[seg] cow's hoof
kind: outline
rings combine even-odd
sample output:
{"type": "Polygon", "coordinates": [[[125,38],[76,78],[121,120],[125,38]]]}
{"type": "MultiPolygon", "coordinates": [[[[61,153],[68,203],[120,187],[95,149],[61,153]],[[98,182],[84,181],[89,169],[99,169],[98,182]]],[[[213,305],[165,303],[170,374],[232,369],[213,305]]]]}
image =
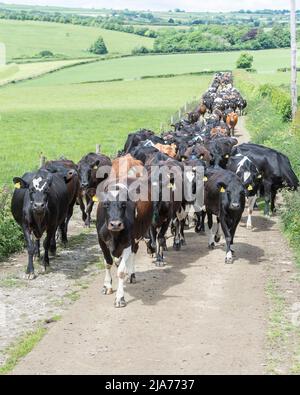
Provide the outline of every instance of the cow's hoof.
{"type": "Polygon", "coordinates": [[[136,284],[137,280],[136,282],[136,275],[135,274],[131,274],[130,279],[130,284],[136,284]]]}
{"type": "Polygon", "coordinates": [[[186,242],[183,238],[183,240],[181,240],[181,246],[186,246],[186,242]]]}
{"type": "Polygon", "coordinates": [[[215,243],[212,243],[208,246],[209,250],[214,250],[215,248],[215,243]]]}
{"type": "Polygon", "coordinates": [[[26,279],[30,281],[31,281],[37,278],[37,277],[34,272],[32,273],[27,273],[25,276],[26,279]]]}
{"type": "Polygon", "coordinates": [[[165,265],[165,264],[164,260],[160,259],[161,260],[156,260],[155,263],[156,267],[164,267],[165,265]]]}
{"type": "Polygon", "coordinates": [[[181,249],[181,243],[174,243],[173,248],[175,251],[180,251],[181,249]]]}
{"type": "Polygon", "coordinates": [[[42,264],[40,267],[40,272],[39,270],[40,274],[46,274],[47,272],[47,266],[46,266],[42,264]]]}
{"type": "Polygon", "coordinates": [[[113,294],[113,292],[112,288],[107,288],[109,287],[104,286],[102,290],[102,294],[105,295],[109,295],[113,294]]]}
{"type": "Polygon", "coordinates": [[[116,299],[115,302],[115,307],[118,308],[123,308],[127,306],[125,305],[127,305],[124,297],[123,297],[119,299],[116,299]]]}
{"type": "Polygon", "coordinates": [[[221,236],[217,236],[217,234],[214,239],[216,243],[219,243],[221,239],[221,236]]]}
{"type": "Polygon", "coordinates": [[[229,258],[226,257],[225,260],[225,264],[233,264],[233,257],[229,258]]]}

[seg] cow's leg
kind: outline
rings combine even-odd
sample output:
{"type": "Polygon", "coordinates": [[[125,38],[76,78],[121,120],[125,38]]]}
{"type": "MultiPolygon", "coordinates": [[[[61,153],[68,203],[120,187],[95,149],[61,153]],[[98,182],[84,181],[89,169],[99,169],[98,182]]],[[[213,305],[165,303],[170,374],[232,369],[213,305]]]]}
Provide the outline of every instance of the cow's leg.
{"type": "Polygon", "coordinates": [[[82,219],[84,223],[85,223],[85,222],[87,218],[85,205],[83,199],[82,195],[81,197],[80,195],[77,200],[79,204],[81,212],[82,212],[82,219]]]}
{"type": "Polygon", "coordinates": [[[215,245],[215,235],[213,231],[213,217],[212,213],[207,213],[208,219],[209,237],[209,249],[214,249],[215,245]]]}
{"type": "Polygon", "coordinates": [[[267,182],[264,182],[264,190],[265,204],[264,215],[268,217],[270,216],[270,211],[271,193],[271,183],[267,182]]]}
{"type": "Polygon", "coordinates": [[[49,249],[50,253],[54,258],[56,255],[57,248],[55,235],[54,235],[51,240],[50,242],[49,249]]]}
{"type": "Polygon", "coordinates": [[[40,249],[40,241],[38,238],[35,242],[35,255],[39,260],[41,256],[40,249]]]}
{"type": "Polygon", "coordinates": [[[87,217],[85,223],[86,226],[89,227],[90,227],[91,221],[91,214],[93,209],[94,203],[92,199],[87,195],[86,196],[87,204],[86,213],[87,217]]]}
{"type": "Polygon", "coordinates": [[[163,223],[163,224],[158,235],[158,252],[156,262],[156,266],[163,266],[164,264],[164,252],[167,248],[166,244],[166,240],[165,236],[168,230],[170,222],[170,220],[168,220],[163,223]]]}
{"type": "Polygon", "coordinates": [[[61,243],[62,243],[64,247],[66,247],[68,242],[67,235],[67,216],[65,219],[59,227],[61,236],[61,243]]]}
{"type": "Polygon", "coordinates": [[[180,241],[182,246],[185,246],[186,244],[184,232],[185,228],[185,225],[186,219],[185,219],[180,222],[180,241]]]}
{"type": "Polygon", "coordinates": [[[34,271],[33,259],[36,248],[35,242],[32,240],[30,232],[26,226],[23,226],[23,232],[26,243],[28,254],[28,264],[26,272],[27,278],[28,280],[32,280],[36,278],[34,271]]]}
{"type": "Polygon", "coordinates": [[[271,210],[272,214],[275,214],[276,212],[276,206],[275,208],[276,198],[277,192],[276,190],[272,190],[271,193],[271,210]]]}
{"type": "Polygon", "coordinates": [[[180,222],[178,218],[176,218],[174,222],[175,233],[174,237],[174,241],[173,246],[174,250],[179,251],[181,249],[180,232],[180,222]]]}
{"type": "Polygon", "coordinates": [[[105,295],[109,295],[113,293],[112,286],[112,281],[111,270],[113,263],[113,259],[111,255],[110,251],[105,242],[98,237],[99,244],[105,259],[106,266],[105,267],[105,278],[103,287],[102,292],[105,295]]]}
{"type": "Polygon", "coordinates": [[[214,241],[217,243],[219,243],[221,239],[220,230],[220,220],[218,216],[217,219],[217,227],[216,232],[214,237],[214,241]]]}
{"type": "Polygon", "coordinates": [[[44,241],[44,250],[43,267],[45,273],[48,267],[50,266],[49,253],[49,249],[53,242],[53,239],[55,242],[55,239],[56,229],[53,230],[52,228],[48,229],[46,237],[44,241]]]}
{"type": "Polygon", "coordinates": [[[220,220],[222,229],[225,237],[226,243],[226,254],[225,263],[229,264],[232,263],[233,263],[233,252],[231,248],[232,242],[232,235],[231,230],[230,230],[233,224],[229,223],[232,222],[230,218],[227,218],[227,220],[223,217],[221,217],[220,220]]]}
{"type": "Polygon", "coordinates": [[[200,211],[202,212],[195,212],[197,219],[195,230],[196,233],[204,233],[205,231],[205,224],[206,212],[204,211],[200,211]]]}
{"type": "Polygon", "coordinates": [[[126,305],[126,303],[124,295],[124,283],[126,274],[129,270],[127,269],[133,264],[131,263],[132,257],[132,246],[131,246],[123,250],[122,258],[117,272],[118,278],[118,287],[116,295],[115,306],[115,307],[119,308],[127,306],[126,305]]]}
{"type": "Polygon", "coordinates": [[[255,195],[256,196],[249,197],[248,200],[248,214],[247,225],[247,229],[252,229],[252,217],[255,204],[256,204],[257,196],[255,195]]]}
{"type": "Polygon", "coordinates": [[[65,247],[68,242],[68,229],[69,223],[73,215],[74,210],[75,200],[70,204],[68,211],[68,212],[64,225],[64,233],[65,239],[61,242],[65,245],[65,247]]]}

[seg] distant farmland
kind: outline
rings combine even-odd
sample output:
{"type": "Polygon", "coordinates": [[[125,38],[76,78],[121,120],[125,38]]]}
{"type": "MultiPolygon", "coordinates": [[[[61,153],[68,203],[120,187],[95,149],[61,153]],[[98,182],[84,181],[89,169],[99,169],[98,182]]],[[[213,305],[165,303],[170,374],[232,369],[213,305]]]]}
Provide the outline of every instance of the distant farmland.
{"type": "MultiPolygon", "coordinates": [[[[120,59],[113,59],[88,65],[75,67],[70,70],[63,70],[40,79],[34,80],[27,83],[32,86],[41,86],[59,84],[89,82],[116,79],[120,78],[127,79],[132,79],[139,78],[143,76],[154,76],[166,74],[179,74],[209,70],[231,70],[235,68],[236,61],[241,52],[223,52],[221,53],[181,54],[171,55],[162,55],[131,57],[120,59]]],[[[260,73],[276,73],[278,68],[289,66],[290,53],[288,49],[278,49],[274,50],[267,50],[252,52],[254,56],[254,63],[253,67],[260,73]]]]}
{"type": "Polygon", "coordinates": [[[19,57],[31,58],[41,51],[45,50],[49,50],[56,54],[60,54],[70,58],[90,57],[92,54],[86,51],[101,34],[104,39],[110,53],[113,54],[126,54],[131,53],[132,49],[138,46],[145,46],[151,49],[154,41],[153,39],[131,34],[107,30],[94,27],[87,27],[44,22],[5,20],[1,20],[0,27],[0,42],[3,42],[7,48],[7,56],[9,61],[19,57]]]}

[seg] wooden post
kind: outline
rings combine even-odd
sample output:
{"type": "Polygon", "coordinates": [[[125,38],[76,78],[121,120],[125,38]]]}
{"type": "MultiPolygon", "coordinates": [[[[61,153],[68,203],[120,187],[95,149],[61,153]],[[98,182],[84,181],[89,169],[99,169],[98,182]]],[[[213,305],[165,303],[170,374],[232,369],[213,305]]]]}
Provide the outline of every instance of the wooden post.
{"type": "Polygon", "coordinates": [[[100,144],[96,144],[96,154],[100,154],[101,150],[101,145],[100,144]]]}
{"type": "Polygon", "coordinates": [[[46,157],[42,154],[44,153],[41,153],[40,158],[40,168],[44,167],[44,166],[46,162],[46,157]]]}
{"type": "Polygon", "coordinates": [[[171,125],[174,124],[174,118],[175,117],[171,116],[171,125]]]}
{"type": "Polygon", "coordinates": [[[291,90],[292,112],[292,118],[294,119],[296,115],[297,109],[297,103],[298,99],[297,94],[297,51],[296,28],[296,2],[295,0],[291,0],[290,24],[291,36],[291,90]]]}

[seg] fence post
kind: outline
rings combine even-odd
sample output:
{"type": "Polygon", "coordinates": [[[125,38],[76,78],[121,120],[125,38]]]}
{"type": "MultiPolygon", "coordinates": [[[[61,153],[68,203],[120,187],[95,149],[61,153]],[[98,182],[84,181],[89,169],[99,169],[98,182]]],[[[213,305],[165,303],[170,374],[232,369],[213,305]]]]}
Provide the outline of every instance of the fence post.
{"type": "Polygon", "coordinates": [[[174,124],[174,118],[175,117],[171,116],[171,125],[174,124]]]}
{"type": "Polygon", "coordinates": [[[42,154],[44,153],[41,153],[40,158],[40,168],[44,167],[44,166],[46,162],[46,157],[42,154]]]}
{"type": "Polygon", "coordinates": [[[101,150],[101,145],[100,144],[96,144],[96,154],[100,154],[101,150]]]}

